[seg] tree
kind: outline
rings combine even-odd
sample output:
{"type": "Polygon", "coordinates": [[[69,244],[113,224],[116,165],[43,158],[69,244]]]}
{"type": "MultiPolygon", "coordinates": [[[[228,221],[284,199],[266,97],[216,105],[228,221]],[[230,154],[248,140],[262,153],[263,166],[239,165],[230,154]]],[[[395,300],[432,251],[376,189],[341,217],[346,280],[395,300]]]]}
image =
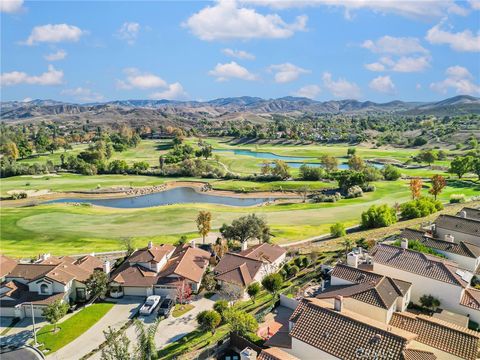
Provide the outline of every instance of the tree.
{"type": "Polygon", "coordinates": [[[351,157],[352,156],[356,154],[356,148],[352,147],[351,147],[349,148],[348,148],[347,152],[347,156],[351,157]]]}
{"type": "Polygon", "coordinates": [[[350,157],[348,161],[349,169],[353,170],[354,171],[361,171],[364,169],[365,165],[365,164],[362,158],[356,155],[354,155],[350,157]]]}
{"type": "Polygon", "coordinates": [[[459,178],[460,180],[470,169],[471,165],[473,161],[473,157],[469,156],[458,156],[451,162],[449,172],[452,173],[456,174],[459,178]]]}
{"type": "Polygon", "coordinates": [[[330,232],[332,237],[341,237],[346,235],[346,229],[344,224],[342,223],[334,223],[330,228],[330,232]]]}
{"type": "Polygon", "coordinates": [[[229,326],[232,332],[238,333],[240,335],[244,336],[257,331],[258,327],[258,323],[256,319],[252,315],[245,312],[246,311],[237,310],[233,308],[230,308],[225,311],[224,315],[225,321],[229,326]]]}
{"type": "Polygon", "coordinates": [[[174,243],[174,246],[181,246],[187,243],[187,239],[188,240],[186,235],[181,235],[179,239],[174,243]]]}
{"type": "Polygon", "coordinates": [[[385,180],[392,181],[398,180],[401,176],[401,173],[399,169],[395,166],[391,164],[387,164],[383,169],[383,171],[382,172],[385,179],[385,180]]]}
{"type": "Polygon", "coordinates": [[[247,288],[247,292],[250,297],[254,303],[256,295],[260,292],[260,284],[257,282],[252,282],[247,288]]]}
{"type": "Polygon", "coordinates": [[[269,292],[273,295],[273,301],[275,301],[276,296],[279,291],[281,288],[283,283],[283,279],[281,275],[277,273],[273,273],[275,274],[270,274],[263,278],[262,282],[262,286],[269,292]]]}
{"type": "Polygon", "coordinates": [[[131,360],[131,356],[129,350],[130,341],[126,335],[125,336],[125,331],[120,330],[116,330],[109,326],[107,331],[103,331],[106,340],[105,345],[102,349],[101,356],[101,360],[131,360]]]}
{"type": "Polygon", "coordinates": [[[155,335],[159,322],[159,318],[151,325],[147,327],[141,320],[135,319],[134,322],[138,346],[137,344],[136,352],[138,360],[154,360],[158,359],[157,351],[155,344],[155,335]]]}
{"type": "Polygon", "coordinates": [[[345,238],[342,242],[343,247],[344,245],[345,251],[345,258],[347,258],[347,255],[350,251],[354,242],[350,239],[349,238],[345,238]]]}
{"type": "Polygon", "coordinates": [[[100,270],[95,270],[90,276],[87,280],[85,284],[88,292],[92,297],[103,297],[106,295],[108,288],[109,277],[104,271],[100,270]]]}
{"type": "Polygon", "coordinates": [[[437,159],[437,155],[431,150],[422,150],[417,156],[417,158],[419,161],[428,163],[430,165],[437,159]]]}
{"type": "Polygon", "coordinates": [[[361,223],[362,227],[366,229],[384,227],[389,226],[397,222],[396,210],[392,208],[385,204],[379,206],[373,205],[366,211],[362,213],[361,218],[361,223]]]}
{"type": "Polygon", "coordinates": [[[418,199],[421,195],[421,191],[423,184],[423,183],[422,179],[417,177],[418,178],[412,178],[410,181],[409,185],[411,193],[412,198],[413,200],[418,199]]]}
{"type": "Polygon", "coordinates": [[[163,170],[165,164],[165,160],[164,156],[159,156],[159,164],[160,170],[163,170]]]}
{"type": "Polygon", "coordinates": [[[276,160],[275,159],[273,168],[271,170],[272,175],[276,176],[284,180],[288,179],[290,177],[289,168],[288,164],[284,161],[280,160],[276,160]]]}
{"type": "Polygon", "coordinates": [[[438,211],[443,209],[443,204],[439,201],[431,198],[423,197],[418,199],[410,201],[405,203],[400,206],[401,214],[402,219],[412,219],[426,216],[434,213],[438,211]]]}
{"type": "Polygon", "coordinates": [[[227,241],[219,237],[220,238],[217,238],[215,243],[213,246],[213,250],[215,254],[218,259],[222,258],[227,251],[228,253],[228,245],[227,241]]]}
{"type": "Polygon", "coordinates": [[[222,317],[222,319],[225,312],[229,307],[228,301],[226,300],[218,300],[214,303],[213,308],[214,310],[219,313],[222,317]]]}
{"type": "Polygon", "coordinates": [[[214,273],[211,271],[207,269],[203,277],[202,284],[206,291],[210,292],[215,290],[217,284],[214,273]]]}
{"type": "Polygon", "coordinates": [[[44,310],[43,309],[42,315],[47,321],[53,325],[54,325],[54,330],[52,331],[56,332],[57,330],[57,324],[60,319],[67,314],[67,312],[69,308],[68,304],[59,299],[48,305],[44,310]]]}
{"type": "Polygon", "coordinates": [[[191,286],[186,282],[184,277],[176,287],[176,298],[178,299],[179,303],[183,305],[185,301],[189,299],[192,293],[191,286]]]}
{"type": "Polygon", "coordinates": [[[321,156],[320,160],[322,165],[327,172],[332,172],[337,170],[338,168],[338,162],[337,158],[324,154],[326,155],[321,156]]]}
{"type": "Polygon", "coordinates": [[[237,219],[233,220],[232,224],[230,225],[223,224],[220,230],[222,236],[228,240],[235,240],[239,241],[243,243],[251,239],[257,239],[261,242],[268,242],[270,237],[270,231],[269,227],[264,219],[259,217],[254,214],[249,214],[249,215],[241,217],[237,219]]]}
{"type": "Polygon", "coordinates": [[[338,180],[339,187],[342,191],[347,192],[349,188],[355,186],[364,187],[366,184],[365,173],[359,172],[349,170],[347,171],[342,171],[336,176],[337,182],[338,180]]]}
{"type": "Polygon", "coordinates": [[[202,330],[206,331],[210,331],[213,335],[214,334],[216,329],[219,325],[221,321],[221,316],[217,311],[213,310],[205,310],[197,314],[196,318],[197,322],[202,330]]]}
{"type": "Polygon", "coordinates": [[[323,169],[319,167],[309,166],[305,164],[302,164],[299,169],[299,175],[300,179],[310,181],[317,181],[321,179],[322,178],[324,174],[324,170],[323,169]]]}
{"type": "Polygon", "coordinates": [[[14,142],[10,141],[9,140],[2,148],[2,152],[5,156],[15,160],[19,157],[19,151],[16,144],[14,142]]]}
{"type": "Polygon", "coordinates": [[[437,174],[432,176],[431,180],[432,184],[431,188],[429,189],[429,193],[433,195],[435,200],[436,200],[438,195],[442,192],[443,189],[446,185],[446,181],[444,177],[440,175],[437,174]]]}
{"type": "Polygon", "coordinates": [[[475,157],[477,158],[474,158],[472,163],[471,166],[471,171],[477,175],[478,176],[478,180],[480,180],[480,157],[475,157]]]}
{"type": "Polygon", "coordinates": [[[272,172],[272,168],[270,162],[264,161],[263,161],[261,165],[261,174],[264,175],[268,175],[272,172]]]}
{"type": "Polygon", "coordinates": [[[419,300],[422,306],[423,306],[434,311],[439,307],[441,303],[440,302],[438,299],[431,295],[428,295],[424,294],[426,295],[422,295],[419,300]]]}
{"type": "Polygon", "coordinates": [[[114,160],[110,162],[108,167],[110,172],[116,174],[120,174],[125,173],[128,169],[129,168],[127,162],[124,160],[114,160]]]}
{"type": "Polygon", "coordinates": [[[127,237],[123,239],[124,246],[126,250],[127,253],[126,256],[130,256],[135,251],[133,239],[131,237],[127,237]]]}
{"type": "Polygon", "coordinates": [[[205,244],[205,239],[209,232],[210,233],[212,216],[210,212],[206,211],[200,211],[198,215],[196,220],[197,228],[199,233],[202,237],[203,241],[203,244],[205,244]]]}
{"type": "Polygon", "coordinates": [[[309,187],[305,186],[301,186],[296,192],[302,197],[303,203],[305,203],[307,199],[309,191],[309,187]]]}

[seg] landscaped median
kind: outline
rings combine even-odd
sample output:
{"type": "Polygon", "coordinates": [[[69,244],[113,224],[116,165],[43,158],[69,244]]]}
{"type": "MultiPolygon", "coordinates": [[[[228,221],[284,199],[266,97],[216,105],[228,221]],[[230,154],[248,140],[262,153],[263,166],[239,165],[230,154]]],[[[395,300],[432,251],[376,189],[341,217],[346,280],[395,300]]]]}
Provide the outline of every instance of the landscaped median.
{"type": "Polygon", "coordinates": [[[64,321],[58,324],[56,332],[53,332],[54,326],[52,325],[47,325],[37,331],[37,340],[41,345],[41,350],[50,354],[58,350],[73,341],[85,332],[101,319],[116,304],[105,302],[103,303],[96,303],[86,307],[64,321]]]}

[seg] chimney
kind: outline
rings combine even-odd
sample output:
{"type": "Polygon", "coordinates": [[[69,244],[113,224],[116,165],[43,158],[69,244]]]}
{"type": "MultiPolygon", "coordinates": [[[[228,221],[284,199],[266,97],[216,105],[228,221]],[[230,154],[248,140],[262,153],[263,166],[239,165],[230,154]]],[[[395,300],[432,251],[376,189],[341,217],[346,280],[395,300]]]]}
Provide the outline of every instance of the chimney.
{"type": "Polygon", "coordinates": [[[192,239],[190,243],[190,245],[192,248],[196,248],[196,243],[195,239],[192,239]]]}
{"type": "Polygon", "coordinates": [[[458,216],[462,218],[466,218],[466,211],[463,210],[459,212],[458,215],[458,216]]]}
{"type": "Polygon", "coordinates": [[[153,243],[154,242],[150,241],[149,240],[147,248],[150,249],[152,249],[153,245],[153,243]]]}
{"type": "Polygon", "coordinates": [[[343,296],[338,295],[338,296],[335,297],[334,302],[334,310],[340,312],[342,311],[343,305],[343,296]]]}
{"type": "Polygon", "coordinates": [[[103,271],[107,274],[109,274],[111,270],[111,264],[109,260],[106,260],[103,265],[103,271]]]}
{"type": "Polygon", "coordinates": [[[240,356],[240,360],[256,360],[257,358],[257,352],[252,349],[248,347],[247,347],[241,351],[240,356]]]}
{"type": "Polygon", "coordinates": [[[444,239],[446,240],[444,241],[451,242],[453,243],[454,241],[454,236],[450,234],[445,234],[444,239]]]}
{"type": "Polygon", "coordinates": [[[247,250],[248,246],[248,242],[246,241],[245,241],[241,243],[241,249],[242,251],[247,250]]]}
{"type": "Polygon", "coordinates": [[[404,238],[402,239],[401,240],[401,248],[404,249],[408,249],[408,239],[404,238]]]}
{"type": "Polygon", "coordinates": [[[46,259],[50,258],[50,253],[45,253],[40,256],[40,260],[43,261],[48,260],[46,259]]]}
{"type": "Polygon", "coordinates": [[[358,268],[359,256],[360,255],[353,253],[355,252],[349,252],[351,253],[347,254],[347,265],[352,266],[350,267],[358,268]]]}

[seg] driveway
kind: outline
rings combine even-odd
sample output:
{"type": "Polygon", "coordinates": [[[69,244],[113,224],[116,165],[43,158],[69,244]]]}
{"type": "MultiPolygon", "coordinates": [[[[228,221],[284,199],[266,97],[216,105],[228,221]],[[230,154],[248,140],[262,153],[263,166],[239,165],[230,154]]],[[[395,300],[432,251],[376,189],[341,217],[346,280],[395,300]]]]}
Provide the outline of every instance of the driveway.
{"type": "Polygon", "coordinates": [[[144,301],[143,297],[132,297],[115,300],[116,303],[109,312],[88,330],[73,341],[57,351],[57,352],[47,356],[47,359],[58,360],[75,360],[80,358],[96,348],[103,343],[105,339],[103,331],[108,329],[108,327],[119,328],[133,316],[139,307],[144,301]]]}
{"type": "MultiPolygon", "coordinates": [[[[33,340],[32,322],[32,318],[24,318],[13,326],[6,335],[0,337],[0,346],[21,346],[27,344],[31,339],[33,340]]],[[[36,329],[37,333],[40,328],[47,324],[43,319],[39,318],[35,318],[36,325],[36,329]]],[[[2,319],[2,330],[6,329],[9,325],[5,324],[10,322],[6,319],[2,319]]]]}

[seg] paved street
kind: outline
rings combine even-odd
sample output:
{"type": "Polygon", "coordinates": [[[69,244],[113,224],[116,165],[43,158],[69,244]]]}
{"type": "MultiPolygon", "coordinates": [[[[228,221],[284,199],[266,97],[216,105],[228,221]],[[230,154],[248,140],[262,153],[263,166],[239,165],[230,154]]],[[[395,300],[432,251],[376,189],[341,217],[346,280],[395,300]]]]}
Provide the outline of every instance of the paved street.
{"type": "Polygon", "coordinates": [[[79,337],[72,342],[51,355],[47,356],[47,359],[58,360],[75,360],[80,358],[99,346],[105,340],[103,332],[105,330],[110,326],[116,328],[120,327],[131,317],[135,314],[138,307],[143,303],[144,298],[127,298],[117,300],[117,304],[101,319],[93,326],[79,337]]]}
{"type": "MultiPolygon", "coordinates": [[[[24,318],[8,331],[7,335],[3,336],[0,336],[0,345],[5,346],[5,345],[14,346],[20,346],[28,343],[32,339],[33,341],[32,324],[31,318],[24,318]]],[[[46,324],[46,322],[38,318],[35,318],[37,331],[46,324]]],[[[7,319],[3,317],[2,322],[2,332],[8,325],[9,321],[4,321],[7,319]]]]}

